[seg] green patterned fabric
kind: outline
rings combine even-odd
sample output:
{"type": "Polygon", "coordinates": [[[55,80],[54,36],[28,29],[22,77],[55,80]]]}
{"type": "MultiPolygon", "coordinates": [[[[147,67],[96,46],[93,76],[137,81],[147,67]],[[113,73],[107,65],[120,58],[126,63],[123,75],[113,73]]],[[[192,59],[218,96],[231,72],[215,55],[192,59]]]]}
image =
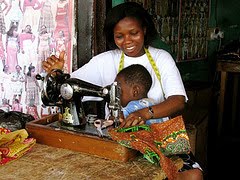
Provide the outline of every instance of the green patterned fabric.
{"type": "Polygon", "coordinates": [[[182,118],[175,118],[165,122],[156,124],[148,125],[143,125],[135,126],[127,128],[118,128],[110,132],[111,137],[119,143],[124,146],[129,148],[136,149],[142,152],[144,157],[151,163],[159,163],[160,158],[157,153],[148,144],[155,146],[163,155],[168,156],[172,155],[190,153],[190,145],[189,138],[184,125],[182,118]]]}

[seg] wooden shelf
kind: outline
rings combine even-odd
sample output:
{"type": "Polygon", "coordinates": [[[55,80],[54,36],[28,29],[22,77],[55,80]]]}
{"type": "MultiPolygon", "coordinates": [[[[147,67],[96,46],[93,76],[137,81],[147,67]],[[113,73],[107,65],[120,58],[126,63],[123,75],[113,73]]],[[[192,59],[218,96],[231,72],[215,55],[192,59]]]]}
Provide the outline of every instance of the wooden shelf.
{"type": "Polygon", "coordinates": [[[221,78],[220,85],[220,94],[218,106],[218,136],[222,135],[221,134],[223,123],[223,119],[225,100],[226,88],[228,76],[229,73],[233,73],[231,74],[234,75],[233,82],[233,87],[232,100],[232,112],[231,125],[233,130],[236,124],[236,120],[237,104],[238,100],[237,99],[238,93],[239,79],[238,81],[240,70],[240,62],[238,61],[225,60],[219,59],[217,62],[217,70],[220,74],[221,78]]]}

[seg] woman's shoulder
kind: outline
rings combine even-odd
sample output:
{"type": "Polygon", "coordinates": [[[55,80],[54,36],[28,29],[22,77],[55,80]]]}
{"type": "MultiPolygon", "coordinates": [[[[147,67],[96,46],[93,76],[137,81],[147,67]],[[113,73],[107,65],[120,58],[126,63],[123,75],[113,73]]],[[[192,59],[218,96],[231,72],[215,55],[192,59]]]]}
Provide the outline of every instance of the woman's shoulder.
{"type": "Polygon", "coordinates": [[[104,65],[104,63],[108,62],[108,63],[112,62],[113,63],[118,63],[118,62],[120,59],[121,55],[121,51],[119,50],[108,50],[110,51],[103,52],[99,54],[94,56],[90,61],[90,63],[94,63],[95,65],[98,64],[104,65]]]}
{"type": "Polygon", "coordinates": [[[148,49],[151,54],[164,54],[169,55],[171,54],[167,51],[163,49],[157,48],[150,46],[149,45],[148,49]]]}
{"type": "Polygon", "coordinates": [[[101,59],[110,57],[111,58],[119,57],[121,55],[121,51],[118,49],[114,49],[116,50],[109,50],[101,53],[93,57],[94,58],[101,58],[101,59]]]}
{"type": "Polygon", "coordinates": [[[174,60],[171,54],[167,51],[163,49],[156,48],[151,46],[150,45],[148,49],[151,55],[155,61],[159,61],[160,60],[162,62],[167,61],[171,60],[169,61],[174,61],[174,60]]]}

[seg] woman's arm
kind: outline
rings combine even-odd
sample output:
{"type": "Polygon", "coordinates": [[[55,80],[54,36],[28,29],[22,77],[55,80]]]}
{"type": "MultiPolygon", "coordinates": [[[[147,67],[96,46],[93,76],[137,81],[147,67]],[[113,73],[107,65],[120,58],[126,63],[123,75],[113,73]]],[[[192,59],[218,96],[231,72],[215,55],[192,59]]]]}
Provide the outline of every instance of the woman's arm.
{"type": "Polygon", "coordinates": [[[51,70],[56,69],[63,69],[64,63],[64,57],[65,53],[66,52],[62,51],[59,56],[59,58],[57,58],[57,57],[53,55],[49,57],[44,61],[42,62],[42,66],[44,70],[48,73],[52,72],[51,71],[51,70]]]}
{"type": "Polygon", "coordinates": [[[129,115],[121,124],[120,127],[128,127],[137,125],[144,124],[146,120],[154,118],[158,118],[174,116],[177,114],[181,113],[185,106],[185,97],[181,95],[172,95],[174,96],[169,96],[166,100],[160,103],[150,107],[152,107],[152,110],[148,109],[150,108],[145,108],[134,112],[129,115]]]}

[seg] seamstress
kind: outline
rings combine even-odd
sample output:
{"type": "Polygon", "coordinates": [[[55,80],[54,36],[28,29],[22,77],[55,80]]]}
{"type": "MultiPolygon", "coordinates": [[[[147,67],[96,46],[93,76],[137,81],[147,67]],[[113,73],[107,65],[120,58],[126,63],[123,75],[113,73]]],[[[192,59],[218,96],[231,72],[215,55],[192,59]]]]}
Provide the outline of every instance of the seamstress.
{"type": "MultiPolygon", "coordinates": [[[[155,27],[150,15],[142,6],[137,3],[131,2],[127,2],[116,6],[109,11],[105,21],[104,30],[110,50],[95,56],[86,64],[71,74],[71,78],[77,78],[101,86],[107,86],[113,82],[118,72],[123,69],[123,68],[133,64],[141,64],[148,70],[152,77],[152,85],[150,91],[149,89],[148,97],[153,98],[157,103],[156,105],[136,111],[128,116],[123,123],[123,127],[133,126],[142,123],[151,118],[163,118],[166,120],[171,116],[182,111],[187,100],[185,89],[179,71],[173,58],[168,52],[162,49],[153,48],[152,43],[158,35],[155,27]]],[[[64,64],[64,52],[61,52],[59,58],[52,56],[42,63],[43,67],[46,72],[49,72],[53,69],[62,69],[64,64]]],[[[186,180],[191,179],[203,179],[201,170],[192,167],[192,169],[179,173],[178,178],[186,180]]]]}

